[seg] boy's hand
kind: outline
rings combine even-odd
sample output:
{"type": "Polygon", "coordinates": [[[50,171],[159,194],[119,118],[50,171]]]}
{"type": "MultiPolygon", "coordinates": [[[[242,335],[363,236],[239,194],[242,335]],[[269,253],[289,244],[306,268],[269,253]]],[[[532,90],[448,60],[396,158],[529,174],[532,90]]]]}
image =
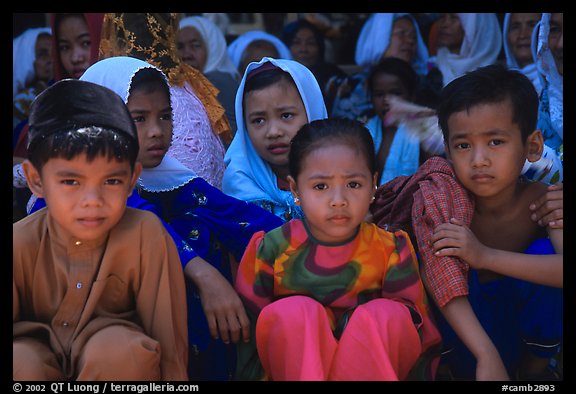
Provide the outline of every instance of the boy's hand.
{"type": "Polygon", "coordinates": [[[539,225],[544,227],[549,226],[552,228],[563,229],[563,183],[560,182],[553,185],[549,185],[546,193],[528,207],[532,212],[531,219],[539,224],[539,225]]]}
{"type": "Polygon", "coordinates": [[[458,257],[465,262],[474,268],[478,269],[482,268],[482,263],[485,259],[485,254],[488,250],[476,237],[468,227],[460,220],[453,218],[449,222],[441,224],[436,227],[432,236],[432,245],[436,256],[451,256],[458,257]]]}

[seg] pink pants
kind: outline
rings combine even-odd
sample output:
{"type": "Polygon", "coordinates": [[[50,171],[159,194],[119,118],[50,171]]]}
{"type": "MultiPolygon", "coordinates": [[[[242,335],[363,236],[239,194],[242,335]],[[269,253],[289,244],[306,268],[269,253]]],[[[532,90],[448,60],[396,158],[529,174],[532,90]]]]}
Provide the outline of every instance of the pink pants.
{"type": "Polygon", "coordinates": [[[326,311],[320,303],[309,297],[303,296],[292,296],[275,301],[263,308],[257,321],[256,330],[256,340],[258,352],[262,365],[271,381],[310,380],[404,380],[422,352],[420,338],[407,307],[401,303],[387,299],[375,299],[357,307],[350,319],[339,341],[334,338],[326,311]]]}

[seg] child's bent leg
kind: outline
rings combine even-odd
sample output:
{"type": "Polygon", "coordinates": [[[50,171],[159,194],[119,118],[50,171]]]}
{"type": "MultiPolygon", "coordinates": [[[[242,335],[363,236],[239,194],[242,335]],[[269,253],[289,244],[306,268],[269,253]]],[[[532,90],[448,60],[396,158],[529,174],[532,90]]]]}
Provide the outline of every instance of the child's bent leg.
{"type": "Polygon", "coordinates": [[[341,337],[337,351],[334,357],[333,365],[330,375],[330,380],[404,380],[422,353],[420,337],[412,319],[410,311],[404,304],[388,299],[375,299],[357,307],[349,321],[341,337]]]}
{"type": "Polygon", "coordinates": [[[105,328],[93,334],[80,351],[77,361],[78,380],[121,380],[144,381],[154,381],[161,380],[159,343],[142,332],[128,326],[114,325],[105,328]]]}
{"type": "Polygon", "coordinates": [[[55,381],[64,379],[64,375],[58,362],[57,358],[48,345],[39,340],[24,337],[20,337],[13,340],[13,380],[18,381],[55,381]]]}
{"type": "Polygon", "coordinates": [[[290,380],[326,380],[337,344],[332,332],[327,314],[323,306],[312,298],[303,296],[291,296],[276,301],[263,308],[257,321],[256,330],[256,341],[261,363],[271,380],[283,381],[290,380]]]}

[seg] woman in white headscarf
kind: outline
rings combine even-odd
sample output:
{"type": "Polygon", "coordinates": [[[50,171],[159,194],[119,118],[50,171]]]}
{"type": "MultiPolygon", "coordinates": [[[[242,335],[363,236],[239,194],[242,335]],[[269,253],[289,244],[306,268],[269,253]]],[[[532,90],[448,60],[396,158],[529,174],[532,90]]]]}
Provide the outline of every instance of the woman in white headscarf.
{"type": "Polygon", "coordinates": [[[541,18],[541,13],[506,13],[504,18],[503,27],[503,44],[507,67],[513,69],[518,69],[530,79],[534,85],[539,95],[542,87],[535,62],[532,53],[532,35],[534,28],[541,18]]]}
{"type": "Polygon", "coordinates": [[[258,62],[264,57],[268,57],[284,59],[292,59],[289,48],[277,37],[264,31],[258,30],[252,30],[244,33],[239,36],[233,41],[229,45],[227,50],[232,62],[240,73],[244,73],[246,66],[253,61],[258,62]]]}
{"type": "MultiPolygon", "coordinates": [[[[250,78],[256,78],[259,73],[262,78],[267,71],[274,72],[280,70],[288,73],[296,87],[306,113],[303,124],[296,125],[296,130],[285,128],[274,131],[275,135],[265,138],[274,139],[277,150],[281,141],[285,162],[281,164],[287,169],[287,148],[291,139],[287,134],[296,132],[304,124],[314,120],[328,118],[321,90],[312,72],[306,67],[297,61],[285,59],[276,59],[265,57],[261,61],[250,63],[245,72],[236,95],[236,113],[237,131],[226,153],[224,160],[227,167],[224,173],[222,191],[231,196],[245,201],[254,203],[275,214],[283,220],[287,221],[295,217],[301,217],[302,213],[300,207],[294,203],[293,197],[288,187],[282,188],[278,184],[287,181],[280,178],[269,163],[259,154],[249,134],[246,116],[244,111],[245,91],[246,80],[249,80],[249,85],[255,81],[250,78]]],[[[290,119],[294,117],[295,108],[300,103],[290,103],[288,109],[281,110],[279,116],[283,119],[290,119]]],[[[262,85],[250,92],[256,92],[274,85],[262,85]]],[[[255,119],[260,123],[271,120],[255,119]]]]}
{"type": "Polygon", "coordinates": [[[428,51],[416,20],[410,13],[374,13],[367,20],[363,26],[356,43],[355,62],[362,67],[361,71],[343,78],[335,77],[330,80],[326,89],[327,105],[331,117],[342,117],[356,119],[365,122],[374,115],[366,83],[370,69],[378,63],[382,58],[391,57],[396,57],[409,62],[419,76],[425,77],[428,72],[428,51]]]}
{"type": "Polygon", "coordinates": [[[442,14],[438,21],[437,54],[432,60],[442,73],[444,87],[455,78],[479,67],[494,64],[497,60],[502,47],[502,31],[496,13],[458,13],[456,14],[442,14]]]}
{"type": "Polygon", "coordinates": [[[47,27],[37,27],[27,29],[13,40],[13,128],[28,117],[28,110],[30,105],[34,98],[48,86],[52,77],[51,34],[51,28],[47,27]]]}
{"type": "Polygon", "coordinates": [[[202,72],[219,91],[217,98],[224,108],[233,134],[236,129],[234,106],[235,95],[240,81],[240,74],[228,55],[226,39],[220,28],[211,20],[203,16],[190,16],[179,20],[179,28],[176,35],[177,54],[186,63],[202,72]]]}

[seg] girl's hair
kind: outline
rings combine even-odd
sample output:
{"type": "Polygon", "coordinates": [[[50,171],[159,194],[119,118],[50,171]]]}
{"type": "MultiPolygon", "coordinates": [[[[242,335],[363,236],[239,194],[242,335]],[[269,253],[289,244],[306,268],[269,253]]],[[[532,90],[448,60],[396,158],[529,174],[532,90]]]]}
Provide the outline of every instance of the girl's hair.
{"type": "Polygon", "coordinates": [[[130,95],[136,91],[140,91],[146,94],[150,94],[159,91],[165,93],[168,98],[168,101],[171,102],[170,97],[170,88],[168,83],[160,71],[154,68],[148,67],[139,70],[135,73],[131,81],[130,88],[130,95]]]}
{"type": "Polygon", "coordinates": [[[512,121],[520,127],[522,142],[525,142],[528,137],[536,128],[539,102],[538,95],[532,83],[522,72],[509,69],[499,63],[475,69],[452,81],[441,90],[437,109],[438,123],[443,133],[445,142],[449,137],[448,120],[451,115],[458,112],[469,111],[472,107],[483,104],[496,104],[510,102],[512,109],[512,121]]]}
{"type": "Polygon", "coordinates": [[[138,154],[138,140],[131,138],[124,133],[108,128],[93,126],[86,127],[64,130],[39,137],[33,140],[28,147],[27,155],[30,161],[39,172],[42,168],[50,159],[59,158],[70,160],[82,154],[86,154],[88,161],[92,161],[95,157],[104,156],[111,160],[124,161],[129,161],[133,170],[138,154]]]}
{"type": "Polygon", "coordinates": [[[373,66],[370,71],[367,82],[368,90],[371,96],[373,93],[373,85],[375,78],[381,74],[389,74],[397,77],[408,92],[409,99],[412,99],[415,95],[416,90],[418,86],[418,76],[411,64],[401,59],[393,57],[387,57],[382,59],[379,63],[373,66]]]}
{"type": "Polygon", "coordinates": [[[269,62],[268,62],[256,69],[251,70],[246,77],[243,94],[244,96],[251,91],[262,90],[283,80],[293,84],[296,88],[296,85],[290,73],[286,72],[269,62]]]}
{"type": "Polygon", "coordinates": [[[296,180],[302,169],[301,165],[303,161],[310,153],[319,148],[327,146],[342,145],[346,145],[355,150],[366,160],[366,163],[372,175],[377,172],[374,143],[371,135],[367,128],[360,122],[356,120],[340,118],[327,118],[313,121],[302,126],[295,136],[292,140],[289,155],[289,171],[291,176],[296,180]]]}

